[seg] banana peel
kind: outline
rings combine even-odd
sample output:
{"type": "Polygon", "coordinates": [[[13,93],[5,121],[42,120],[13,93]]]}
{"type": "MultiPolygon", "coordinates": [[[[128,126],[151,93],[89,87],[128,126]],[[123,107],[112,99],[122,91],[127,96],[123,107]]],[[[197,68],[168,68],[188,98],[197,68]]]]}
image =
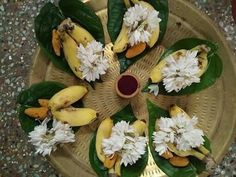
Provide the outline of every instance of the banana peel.
{"type": "Polygon", "coordinates": [[[109,117],[105,119],[104,119],[99,126],[97,131],[96,138],[96,152],[98,157],[100,161],[104,163],[104,162],[106,158],[103,152],[102,147],[102,143],[103,139],[106,139],[110,137],[112,130],[113,124],[113,120],[109,117]]]}
{"type": "Polygon", "coordinates": [[[82,86],[70,86],[56,93],[49,101],[49,107],[52,111],[57,110],[63,108],[69,107],[72,104],[78,101],[79,100],[86,95],[88,91],[86,87],[82,86]]]}
{"type": "Polygon", "coordinates": [[[146,129],[146,123],[144,121],[140,120],[136,120],[132,125],[132,126],[137,134],[140,136],[143,135],[146,129]]]}

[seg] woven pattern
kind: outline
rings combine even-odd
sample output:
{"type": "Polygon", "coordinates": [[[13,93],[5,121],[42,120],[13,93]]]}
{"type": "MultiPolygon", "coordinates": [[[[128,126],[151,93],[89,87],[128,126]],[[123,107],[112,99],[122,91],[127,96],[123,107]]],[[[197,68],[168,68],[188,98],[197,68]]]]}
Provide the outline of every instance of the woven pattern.
{"type": "MultiPolygon", "coordinates": [[[[109,38],[106,27],[107,19],[107,9],[99,10],[97,13],[103,23],[106,45],[105,55],[109,58],[111,65],[106,75],[102,76],[103,83],[97,83],[94,90],[89,86],[89,93],[84,100],[85,106],[95,109],[99,112],[99,119],[90,125],[80,128],[76,135],[76,142],[72,144],[63,146],[50,156],[51,161],[56,168],[65,176],[82,177],[89,177],[96,176],[89,163],[89,144],[94,131],[102,119],[115,113],[121,109],[130,102],[135,114],[138,119],[146,119],[148,123],[148,114],[146,104],[146,99],[149,99],[163,108],[167,108],[172,104],[177,104],[183,108],[191,115],[197,115],[199,118],[199,125],[212,141],[212,145],[213,155],[217,161],[221,160],[235,132],[236,98],[236,93],[235,89],[236,83],[235,65],[232,63],[233,58],[224,40],[221,35],[215,28],[207,18],[187,3],[181,0],[177,0],[169,2],[171,13],[169,18],[168,27],[165,37],[162,43],[163,46],[169,46],[178,40],[188,37],[194,37],[207,38],[218,42],[221,49],[220,56],[224,56],[224,66],[228,70],[224,70],[223,77],[216,82],[213,86],[199,93],[188,96],[177,96],[173,97],[160,95],[156,98],[148,94],[141,93],[131,100],[126,100],[117,96],[115,90],[115,80],[119,75],[119,64],[116,57],[111,50],[112,45],[109,38]],[[188,11],[189,14],[183,13],[188,11]]],[[[69,86],[82,83],[77,78],[66,73],[56,68],[44,55],[39,49],[34,58],[32,69],[29,76],[29,84],[46,80],[52,80],[61,82],[69,86]]],[[[150,71],[156,64],[160,56],[164,52],[164,47],[157,47],[144,57],[129,68],[126,72],[130,72],[138,76],[141,82],[141,89],[147,81],[150,71]]],[[[166,175],[155,165],[150,153],[149,162],[141,177],[157,177],[166,175]]],[[[94,6],[91,0],[90,5],[94,6]]]]}

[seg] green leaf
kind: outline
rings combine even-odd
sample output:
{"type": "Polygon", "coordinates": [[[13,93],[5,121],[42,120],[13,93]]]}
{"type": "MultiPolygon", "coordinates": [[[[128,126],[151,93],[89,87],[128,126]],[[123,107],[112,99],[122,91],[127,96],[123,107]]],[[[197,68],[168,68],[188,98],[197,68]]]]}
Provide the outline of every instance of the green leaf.
{"type": "MultiPolygon", "coordinates": [[[[194,177],[198,174],[205,170],[205,164],[201,161],[193,157],[190,157],[190,163],[188,166],[181,168],[175,167],[171,165],[168,161],[160,156],[159,155],[155,150],[153,142],[153,133],[155,130],[156,120],[160,118],[161,117],[169,117],[169,112],[157,106],[148,100],[147,103],[148,110],[149,114],[149,144],[150,150],[154,159],[154,160],[160,169],[170,177],[194,177]]],[[[204,146],[209,149],[209,140],[205,137],[203,138],[206,140],[204,146]]]]}
{"type": "Polygon", "coordinates": [[[124,120],[124,121],[132,123],[133,122],[136,120],[137,120],[134,114],[133,115],[133,111],[131,106],[130,104],[128,105],[124,108],[118,112],[111,116],[111,117],[113,120],[114,124],[116,124],[116,123],[121,121],[124,120]]]}
{"type": "MultiPolygon", "coordinates": [[[[97,156],[95,144],[96,144],[96,134],[94,134],[94,136],[92,140],[91,139],[89,155],[90,163],[92,167],[99,177],[107,177],[109,176],[108,171],[108,169],[104,167],[102,162],[99,160],[97,156]]],[[[147,147],[146,152],[142,157],[142,158],[137,161],[134,165],[125,167],[122,164],[121,169],[121,177],[138,177],[142,173],[146,166],[148,161],[148,149],[147,147]]],[[[112,118],[115,125],[118,122],[123,120],[131,123],[137,120],[134,115],[132,109],[131,105],[128,105],[120,111],[113,115],[112,118]]]]}
{"type": "Polygon", "coordinates": [[[52,62],[55,66],[64,71],[68,73],[72,74],[72,72],[64,56],[59,56],[61,57],[56,56],[51,44],[52,36],[52,30],[56,28],[62,22],[64,18],[59,9],[55,5],[51,3],[47,3],[40,11],[39,15],[35,18],[34,25],[35,30],[36,38],[41,48],[46,55],[52,62]]]}
{"type": "Polygon", "coordinates": [[[47,82],[43,82],[35,84],[34,84],[29,88],[23,91],[18,95],[17,99],[17,103],[22,104],[20,105],[37,106],[35,107],[39,106],[38,101],[38,99],[47,99],[51,98],[54,94],[63,89],[66,87],[65,85],[57,82],[49,81],[45,81],[47,82]]]}
{"type": "Polygon", "coordinates": [[[108,0],[108,21],[107,26],[108,32],[110,36],[112,43],[114,43],[119,34],[120,33],[123,21],[123,17],[127,9],[126,8],[124,2],[124,0],[108,0]]]}
{"type": "MultiPolygon", "coordinates": [[[[208,67],[205,73],[201,76],[201,80],[200,83],[194,83],[184,89],[183,89],[178,92],[173,91],[169,93],[166,91],[162,82],[159,83],[159,94],[164,95],[176,96],[177,95],[187,95],[199,92],[213,85],[216,81],[221,75],[222,74],[223,66],[222,62],[220,58],[216,53],[218,48],[217,45],[205,40],[194,38],[187,38],[181,40],[177,42],[172,46],[166,50],[164,54],[162,55],[161,60],[165,58],[172,53],[176,51],[181,49],[185,49],[189,50],[197,46],[198,45],[204,44],[211,48],[211,50],[208,54],[208,67]]],[[[148,82],[146,86],[145,86],[143,90],[144,92],[148,92],[149,91],[148,87],[151,83],[152,82],[148,82]]]]}
{"type": "Polygon", "coordinates": [[[101,22],[99,18],[91,8],[80,0],[60,0],[59,2],[59,6],[62,12],[66,17],[70,17],[72,20],[72,21],[76,22],[90,32],[94,38],[104,44],[104,36],[103,27],[101,22]]]}
{"type": "Polygon", "coordinates": [[[129,165],[126,167],[122,165],[121,168],[121,177],[139,177],[142,173],[146,167],[146,166],[148,162],[148,147],[146,147],[146,151],[144,155],[134,164],[136,165],[129,165]]]}
{"type": "MultiPolygon", "coordinates": [[[[126,8],[123,0],[108,0],[108,22],[107,24],[108,32],[110,36],[112,42],[114,43],[119,34],[120,33],[123,22],[123,17],[127,9],[126,8]]],[[[168,11],[168,1],[166,0],[150,0],[148,1],[158,12],[159,10],[159,16],[162,20],[160,23],[160,33],[159,38],[157,43],[160,43],[164,36],[167,26],[169,9],[168,11]]],[[[143,53],[131,59],[127,59],[125,56],[125,52],[118,54],[118,58],[120,65],[120,73],[122,73],[127,70],[129,66],[130,66],[147,54],[151,49],[147,47],[143,53]]],[[[155,47],[151,48],[154,49],[155,47]]]]}

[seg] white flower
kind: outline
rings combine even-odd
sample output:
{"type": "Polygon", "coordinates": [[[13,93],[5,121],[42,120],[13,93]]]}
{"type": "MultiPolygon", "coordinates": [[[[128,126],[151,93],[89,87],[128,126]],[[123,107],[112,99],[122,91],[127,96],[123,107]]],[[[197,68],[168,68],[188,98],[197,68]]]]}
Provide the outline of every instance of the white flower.
{"type": "Polygon", "coordinates": [[[116,153],[121,156],[121,164],[124,164],[126,167],[128,164],[132,165],[145,153],[147,140],[146,137],[140,136],[136,134],[134,128],[124,121],[123,121],[116,123],[114,127],[112,128],[112,132],[110,138],[106,139],[103,140],[102,145],[104,154],[109,157],[110,156],[114,155],[114,153],[116,153]]]}
{"type": "Polygon", "coordinates": [[[123,20],[125,25],[130,29],[129,32],[129,42],[131,46],[132,46],[141,42],[148,42],[150,38],[151,34],[159,24],[159,22],[162,20],[158,17],[159,13],[159,12],[155,10],[149,10],[141,5],[136,4],[132,7],[128,8],[128,9],[125,14],[123,20]]]}
{"type": "Polygon", "coordinates": [[[204,135],[202,130],[196,128],[197,121],[198,123],[197,117],[193,116],[193,118],[191,119],[187,117],[183,114],[179,114],[175,117],[171,118],[167,118],[161,117],[159,122],[158,123],[158,127],[159,131],[153,133],[153,142],[155,146],[155,151],[159,153],[159,155],[161,155],[168,150],[168,143],[170,143],[175,144],[177,149],[180,150],[191,150],[189,149],[198,147],[204,143],[204,139],[203,137],[204,135]]]}
{"type": "Polygon", "coordinates": [[[83,78],[90,82],[91,81],[95,81],[95,80],[100,78],[100,74],[101,75],[105,74],[107,69],[108,69],[109,65],[108,59],[103,55],[104,51],[103,47],[101,43],[94,40],[94,41],[91,42],[86,45],[88,46],[84,47],[81,43],[78,48],[77,57],[80,61],[81,62],[80,71],[82,72],[83,78]]]}
{"type": "Polygon", "coordinates": [[[175,91],[177,92],[186,87],[191,85],[193,83],[199,83],[200,79],[198,75],[199,72],[198,61],[197,55],[198,51],[187,51],[185,55],[184,56],[180,56],[178,59],[174,59],[172,55],[169,56],[166,60],[166,65],[163,69],[162,72],[163,78],[164,76],[163,83],[167,92],[175,91]]]}
{"type": "Polygon", "coordinates": [[[47,127],[47,123],[48,123],[50,119],[45,119],[40,125],[35,127],[33,131],[29,133],[29,138],[30,138],[29,142],[31,142],[36,148],[36,153],[40,154],[44,155],[42,156],[50,155],[51,152],[56,150],[57,148],[56,146],[61,143],[65,143],[74,142],[75,140],[75,136],[72,130],[68,124],[64,124],[61,122],[54,119],[53,122],[52,128],[49,130],[47,127]]]}
{"type": "Polygon", "coordinates": [[[159,88],[158,84],[152,84],[148,86],[149,92],[152,93],[156,96],[157,96],[159,92],[159,88]]]}

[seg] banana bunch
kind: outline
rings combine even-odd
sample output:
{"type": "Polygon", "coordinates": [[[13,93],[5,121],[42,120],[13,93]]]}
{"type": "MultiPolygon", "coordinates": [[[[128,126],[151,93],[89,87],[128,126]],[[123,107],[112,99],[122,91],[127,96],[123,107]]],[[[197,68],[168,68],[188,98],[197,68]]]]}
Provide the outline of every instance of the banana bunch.
{"type": "MultiPolygon", "coordinates": [[[[120,53],[125,51],[126,49],[127,51],[126,56],[127,59],[132,58],[140,54],[144,51],[147,46],[148,45],[151,49],[157,41],[159,36],[160,30],[160,26],[158,25],[155,30],[154,29],[152,33],[149,42],[145,43],[141,45],[138,44],[131,47],[127,50],[128,47],[129,47],[129,39],[128,34],[130,29],[123,23],[125,22],[123,22],[121,30],[115,42],[114,41],[113,51],[116,53],[120,53]]],[[[131,0],[133,4],[139,4],[149,10],[155,10],[148,2],[136,0],[131,0]]],[[[124,0],[126,6],[128,9],[131,5],[130,0],[124,0]]]]}
{"type": "MultiPolygon", "coordinates": [[[[193,156],[202,161],[209,163],[209,161],[214,163],[214,159],[210,156],[210,151],[207,149],[202,145],[195,149],[188,150],[184,151],[182,150],[178,150],[174,144],[170,143],[168,143],[168,149],[170,149],[163,154],[162,153],[162,157],[168,160],[173,166],[180,167],[184,167],[188,165],[189,163],[188,155],[189,156],[193,156]]],[[[172,105],[169,110],[169,113],[172,118],[176,117],[177,115],[181,113],[182,114],[188,118],[190,119],[189,115],[182,109],[176,105],[172,105]]],[[[212,164],[209,166],[213,166],[212,164]]],[[[207,165],[209,165],[208,163],[207,165]]]]}
{"type": "MultiPolygon", "coordinates": [[[[191,51],[198,51],[198,57],[197,55],[198,61],[199,70],[198,77],[200,77],[204,74],[207,69],[208,63],[207,57],[209,50],[207,46],[203,45],[199,45],[191,49],[191,51]]],[[[157,64],[151,72],[150,75],[150,79],[152,83],[158,83],[162,81],[163,79],[162,73],[162,69],[166,66],[166,61],[167,57],[166,57],[157,64]]],[[[176,51],[171,54],[174,59],[177,60],[182,56],[186,56],[185,55],[187,51],[186,49],[183,49],[176,51]]]]}
{"type": "Polygon", "coordinates": [[[48,106],[54,118],[67,123],[71,126],[81,126],[86,125],[92,122],[96,119],[98,113],[94,110],[89,108],[76,108],[72,106],[71,105],[79,100],[86,95],[88,91],[86,87],[82,86],[70,86],[60,91],[53,96],[49,101],[48,106]]]}
{"type": "Polygon", "coordinates": [[[82,74],[80,70],[79,71],[80,65],[80,61],[77,57],[76,55],[78,51],[77,45],[81,44],[85,46],[90,42],[94,40],[93,36],[85,29],[77,24],[73,23],[69,17],[68,19],[66,19],[58,26],[57,31],[55,28],[52,32],[52,43],[53,49],[56,55],[59,56],[61,55],[61,48],[63,48],[64,55],[70,67],[73,72],[78,78],[82,79],[82,74]]]}
{"type": "MultiPolygon", "coordinates": [[[[98,157],[101,162],[103,162],[104,166],[109,169],[109,174],[115,174],[119,176],[121,176],[121,167],[120,163],[121,161],[121,157],[117,154],[115,154],[111,157],[106,157],[102,149],[102,143],[103,139],[106,139],[110,137],[111,135],[113,125],[113,121],[110,117],[105,119],[104,119],[99,126],[97,131],[96,138],[96,152],[98,157]]],[[[146,123],[140,120],[136,120],[132,125],[134,129],[137,134],[142,135],[145,131],[146,127],[146,123]]]]}

